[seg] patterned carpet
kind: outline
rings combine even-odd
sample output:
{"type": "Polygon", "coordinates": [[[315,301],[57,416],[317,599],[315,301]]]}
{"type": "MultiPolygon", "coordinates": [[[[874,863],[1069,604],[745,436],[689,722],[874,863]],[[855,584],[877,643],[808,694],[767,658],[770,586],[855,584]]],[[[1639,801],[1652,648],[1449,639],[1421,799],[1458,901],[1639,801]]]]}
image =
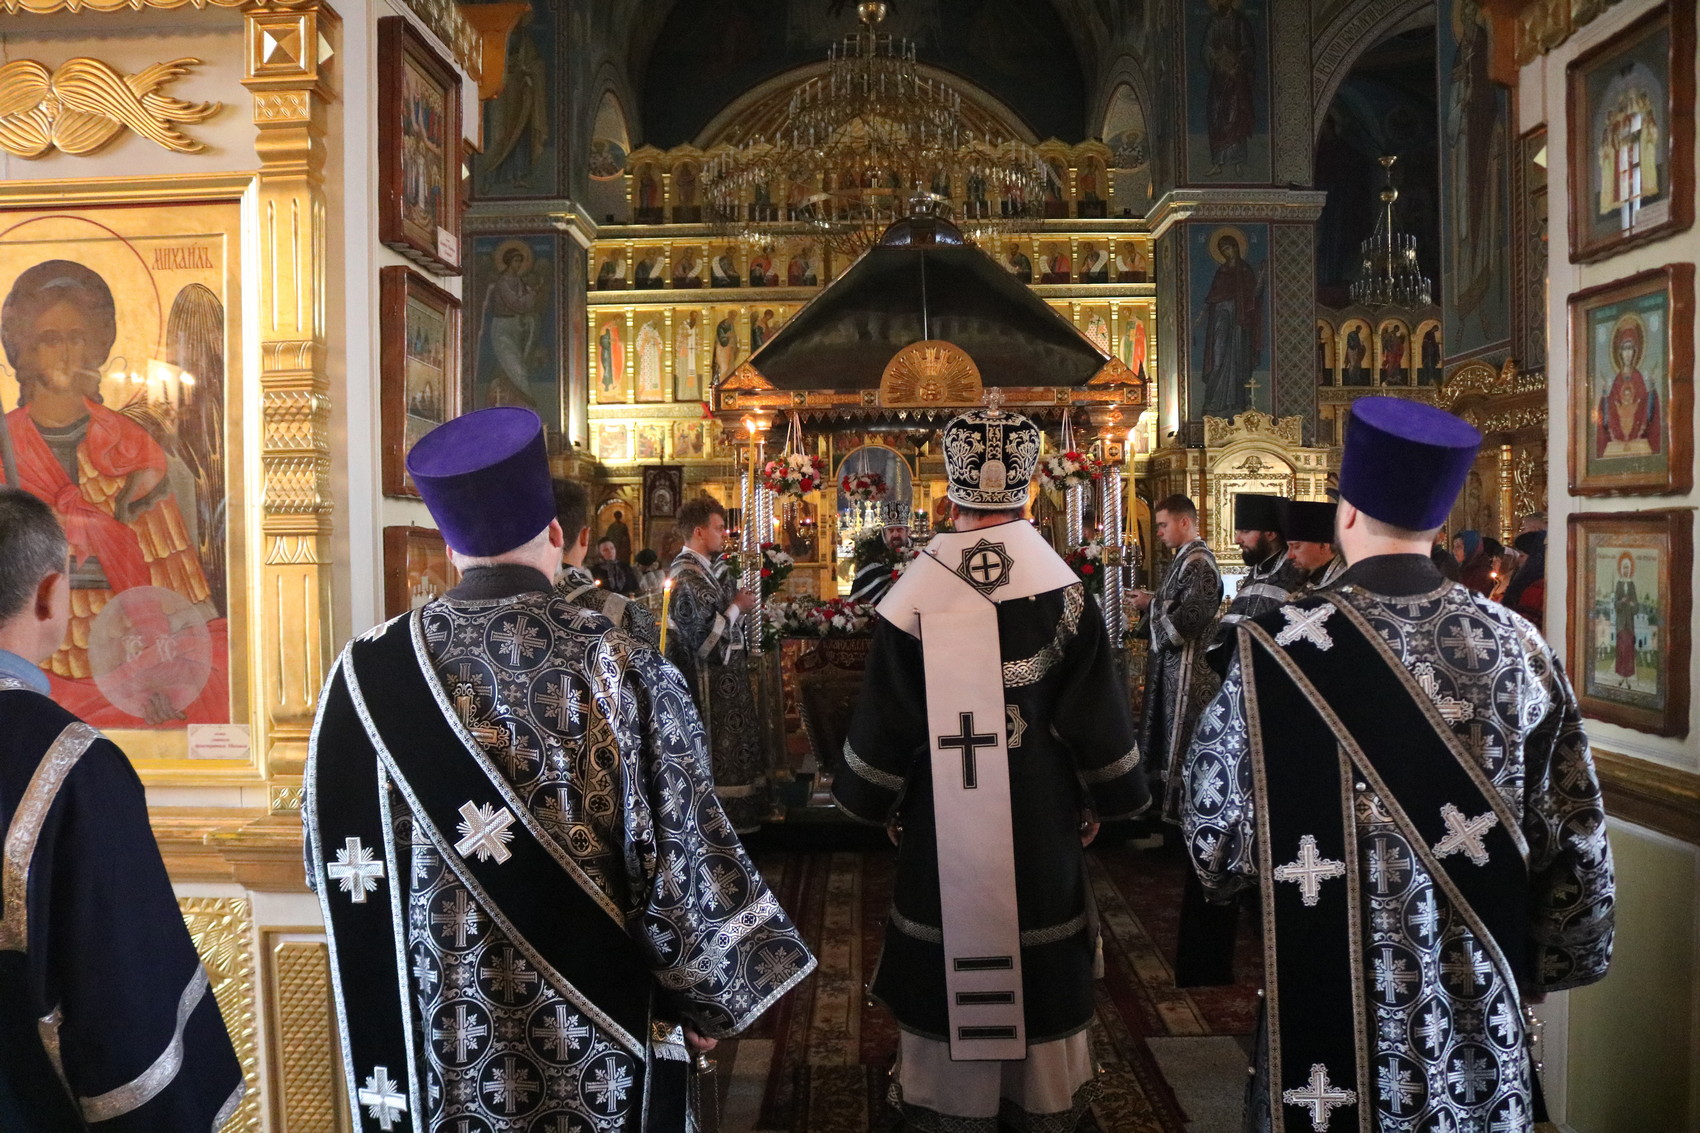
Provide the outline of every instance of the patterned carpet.
{"type": "MultiPolygon", "coordinates": [[[[820,960],[820,969],[738,1040],[723,1043],[716,1054],[721,1133],[755,1130],[805,1133],[891,1133],[898,1121],[884,1099],[897,1039],[896,1025],[882,1007],[867,1003],[864,990],[877,960],[892,883],[893,852],[880,833],[851,828],[774,828],[751,839],[750,850],[784,907],[793,914],[820,960]]],[[[1184,991],[1174,988],[1171,967],[1184,864],[1178,856],[1107,846],[1090,854],[1091,877],[1105,936],[1105,978],[1097,984],[1098,1007],[1091,1034],[1102,1069],[1103,1095],[1081,1127],[1089,1133],[1185,1133],[1187,1116],[1163,1077],[1146,1039],[1176,1036],[1234,1036],[1249,1033],[1255,1020],[1258,960],[1251,922],[1243,918],[1237,971],[1242,981],[1231,987],[1184,991]]]]}

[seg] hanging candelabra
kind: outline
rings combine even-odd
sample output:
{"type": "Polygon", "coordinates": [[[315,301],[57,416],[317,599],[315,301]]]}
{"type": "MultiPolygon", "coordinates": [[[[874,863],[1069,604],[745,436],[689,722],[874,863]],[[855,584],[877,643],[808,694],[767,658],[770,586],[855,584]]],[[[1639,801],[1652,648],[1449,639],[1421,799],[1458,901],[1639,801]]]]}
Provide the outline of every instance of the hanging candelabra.
{"type": "Polygon", "coordinates": [[[1350,289],[1353,302],[1368,307],[1390,306],[1423,307],[1432,303],[1431,281],[1419,269],[1416,236],[1396,230],[1394,206],[1400,195],[1391,178],[1397,156],[1387,155],[1378,159],[1384,169],[1385,183],[1380,195],[1383,206],[1372,235],[1361,243],[1359,276],[1350,289]]]}
{"type": "Polygon", "coordinates": [[[792,92],[785,118],[772,130],[757,129],[738,144],[710,157],[704,168],[703,187],[711,219],[723,233],[760,245],[799,228],[812,232],[834,251],[854,256],[871,246],[890,223],[909,216],[916,197],[931,201],[937,214],[955,222],[971,239],[1037,224],[1047,187],[1056,177],[1032,147],[1000,135],[995,119],[941,79],[921,73],[912,42],[879,32],[888,4],[866,0],[855,7],[863,28],[829,49],[826,73],[803,80],[792,92]],[[966,200],[958,211],[952,199],[966,200]]]}

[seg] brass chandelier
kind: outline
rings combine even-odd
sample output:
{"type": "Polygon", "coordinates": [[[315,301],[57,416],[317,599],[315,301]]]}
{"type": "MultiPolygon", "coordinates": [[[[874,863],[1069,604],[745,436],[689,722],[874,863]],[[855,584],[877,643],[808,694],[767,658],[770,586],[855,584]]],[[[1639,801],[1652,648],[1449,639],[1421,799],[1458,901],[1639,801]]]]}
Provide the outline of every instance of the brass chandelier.
{"type": "Polygon", "coordinates": [[[1393,206],[1400,195],[1392,182],[1392,171],[1397,158],[1390,155],[1378,159],[1385,172],[1385,184],[1380,194],[1383,207],[1372,235],[1360,243],[1360,266],[1358,278],[1351,284],[1350,291],[1353,302],[1371,308],[1390,306],[1421,308],[1432,304],[1431,281],[1420,272],[1415,236],[1396,230],[1393,206]]]}
{"type": "Polygon", "coordinates": [[[763,245],[786,233],[805,231],[839,254],[857,255],[876,242],[886,226],[920,209],[953,221],[971,239],[1030,226],[1041,217],[1046,187],[1056,176],[1033,148],[1000,135],[989,115],[973,106],[965,120],[963,96],[946,82],[921,74],[912,42],[878,32],[888,4],[872,0],[856,6],[862,28],[829,49],[826,73],[805,79],[792,91],[785,116],[771,132],[753,135],[705,162],[703,188],[709,218],[723,235],[763,245]]]}

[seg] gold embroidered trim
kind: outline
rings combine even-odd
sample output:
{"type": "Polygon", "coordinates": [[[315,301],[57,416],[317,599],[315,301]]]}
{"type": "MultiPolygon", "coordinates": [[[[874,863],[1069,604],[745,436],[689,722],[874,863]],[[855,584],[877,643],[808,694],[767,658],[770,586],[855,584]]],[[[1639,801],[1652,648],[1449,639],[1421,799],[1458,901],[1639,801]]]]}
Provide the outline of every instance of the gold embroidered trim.
{"type": "Polygon", "coordinates": [[[90,745],[101,736],[99,732],[80,721],[68,725],[51,744],[33,774],[6,834],[3,857],[0,861],[0,950],[27,952],[27,888],[30,866],[42,826],[66,778],[90,745]]]}
{"type": "Polygon", "coordinates": [[[1084,607],[1085,592],[1083,584],[1076,583],[1065,590],[1063,613],[1053,641],[1031,657],[1020,661],[1004,662],[1002,668],[1003,681],[1006,689],[1035,684],[1042,680],[1061,659],[1065,648],[1076,635],[1084,607]]]}

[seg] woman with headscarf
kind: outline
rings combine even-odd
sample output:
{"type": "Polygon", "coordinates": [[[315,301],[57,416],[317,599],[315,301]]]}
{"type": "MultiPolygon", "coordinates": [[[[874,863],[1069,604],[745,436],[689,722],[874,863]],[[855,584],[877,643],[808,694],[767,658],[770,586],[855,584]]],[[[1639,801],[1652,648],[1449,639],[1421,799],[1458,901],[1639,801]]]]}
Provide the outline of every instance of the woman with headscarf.
{"type": "Polygon", "coordinates": [[[1544,631],[1546,530],[1523,532],[1514,540],[1514,548],[1524,556],[1504,593],[1503,604],[1526,618],[1538,629],[1544,631]]]}
{"type": "Polygon", "coordinates": [[[1452,545],[1454,559],[1459,565],[1459,583],[1484,596],[1491,594],[1496,579],[1492,578],[1493,562],[1487,550],[1480,532],[1472,529],[1463,531],[1454,537],[1452,545]]]}

